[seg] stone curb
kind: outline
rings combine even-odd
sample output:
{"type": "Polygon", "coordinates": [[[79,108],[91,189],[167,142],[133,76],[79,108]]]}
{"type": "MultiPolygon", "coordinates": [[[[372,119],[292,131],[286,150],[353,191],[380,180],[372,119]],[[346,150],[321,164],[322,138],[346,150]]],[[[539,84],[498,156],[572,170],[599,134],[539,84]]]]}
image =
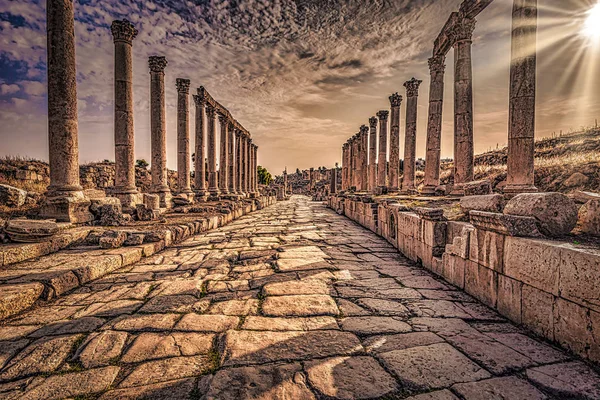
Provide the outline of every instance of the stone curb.
{"type": "MultiPolygon", "coordinates": [[[[276,202],[276,198],[272,196],[268,197],[264,196],[250,203],[242,202],[230,213],[201,218],[195,221],[179,225],[171,225],[163,229],[164,239],[153,243],[146,243],[138,246],[124,247],[104,251],[101,255],[87,256],[85,251],[71,253],[75,265],[71,268],[66,268],[31,278],[26,276],[21,277],[4,284],[0,284],[0,321],[17,314],[31,307],[39,300],[51,300],[93,280],[97,279],[124,267],[135,263],[160,251],[197,234],[203,233],[224,226],[241,217],[257,210],[271,205],[276,202]],[[77,260],[81,260],[79,266],[77,260]]],[[[83,231],[76,236],[81,239],[86,238],[83,231]]],[[[71,240],[69,244],[75,241],[71,240]]]]}

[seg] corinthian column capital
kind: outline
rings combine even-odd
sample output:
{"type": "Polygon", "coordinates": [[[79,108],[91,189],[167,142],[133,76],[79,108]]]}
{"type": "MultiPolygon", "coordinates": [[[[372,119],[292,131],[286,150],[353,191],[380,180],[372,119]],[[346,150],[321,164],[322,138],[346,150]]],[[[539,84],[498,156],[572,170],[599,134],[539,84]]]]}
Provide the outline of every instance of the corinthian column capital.
{"type": "Polygon", "coordinates": [[[158,73],[164,73],[164,69],[165,69],[168,63],[165,56],[150,56],[149,59],[149,67],[151,72],[158,73]]]}
{"type": "Polygon", "coordinates": [[[124,42],[131,45],[134,38],[137,36],[138,32],[134,27],[132,23],[125,19],[123,20],[116,20],[112,22],[111,26],[111,30],[113,37],[114,42],[124,42]]]}
{"type": "Polygon", "coordinates": [[[387,120],[389,115],[389,111],[387,110],[381,110],[376,113],[377,117],[381,120],[387,120]]]}
{"type": "Polygon", "coordinates": [[[418,91],[419,87],[422,82],[422,80],[418,80],[413,77],[412,79],[404,83],[405,88],[406,86],[407,93],[407,97],[417,97],[418,95],[418,91]]]}
{"type": "Polygon", "coordinates": [[[475,28],[476,20],[473,18],[467,18],[465,17],[456,23],[451,30],[450,34],[452,38],[454,43],[465,41],[471,41],[473,33],[475,28]]]}
{"type": "Polygon", "coordinates": [[[428,59],[429,69],[430,67],[430,72],[434,73],[434,72],[438,73],[446,71],[445,70],[445,56],[439,55],[438,56],[434,56],[428,59]]]}
{"type": "Polygon", "coordinates": [[[403,99],[401,95],[400,96],[397,92],[393,94],[389,97],[391,107],[400,107],[401,105],[402,99],[403,99]]]}
{"type": "Polygon", "coordinates": [[[182,93],[187,94],[189,93],[190,84],[190,80],[188,79],[177,78],[176,81],[176,86],[178,93],[182,93]]]}
{"type": "Polygon", "coordinates": [[[377,126],[377,122],[378,122],[377,118],[373,116],[369,118],[369,123],[370,127],[375,127],[377,126]]]}

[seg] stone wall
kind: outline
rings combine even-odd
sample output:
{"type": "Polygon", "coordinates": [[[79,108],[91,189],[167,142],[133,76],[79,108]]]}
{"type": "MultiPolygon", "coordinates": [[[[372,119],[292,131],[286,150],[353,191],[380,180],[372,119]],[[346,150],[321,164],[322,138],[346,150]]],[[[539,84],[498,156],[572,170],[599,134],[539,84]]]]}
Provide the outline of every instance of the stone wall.
{"type": "Polygon", "coordinates": [[[359,196],[330,197],[329,206],[386,239],[408,258],[418,263],[502,314],[507,318],[593,362],[600,362],[600,249],[574,245],[566,242],[509,236],[475,227],[469,223],[431,220],[425,215],[419,215],[419,209],[407,212],[401,205],[379,201],[369,203],[359,196]]]}

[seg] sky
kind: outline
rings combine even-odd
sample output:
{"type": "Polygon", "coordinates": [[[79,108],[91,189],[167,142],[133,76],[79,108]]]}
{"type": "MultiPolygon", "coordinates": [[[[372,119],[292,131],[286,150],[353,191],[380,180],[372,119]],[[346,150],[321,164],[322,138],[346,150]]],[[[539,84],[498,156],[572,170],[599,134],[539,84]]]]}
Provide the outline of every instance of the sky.
{"type": "MultiPolygon", "coordinates": [[[[133,44],[135,157],[150,160],[149,72],[148,56],[166,55],[167,158],[169,168],[176,169],[176,78],[190,78],[193,90],[202,85],[250,131],[259,149],[259,163],[275,174],[311,167],[332,166],[341,159],[341,145],[379,110],[389,108],[388,96],[396,91],[405,97],[403,83],[413,77],[423,80],[418,101],[417,158],[425,155],[429,81],[428,59],[431,55],[434,41],[451,12],[458,10],[461,0],[101,0],[75,0],[75,16],[80,163],[114,159],[113,105],[114,51],[110,25],[114,19],[129,19],[140,32],[133,44]]],[[[588,13],[598,0],[539,0],[538,69],[536,138],[593,125],[600,116],[600,44],[582,33],[588,13]]],[[[47,120],[45,2],[37,0],[0,0],[0,154],[48,159],[47,120]]],[[[507,143],[511,16],[512,0],[496,0],[478,16],[473,42],[474,132],[476,154],[507,143]]],[[[442,138],[442,157],[453,157],[453,55],[451,50],[447,59],[442,138]]],[[[402,105],[401,137],[404,133],[405,100],[402,105]]],[[[599,21],[588,26],[594,34],[600,27],[599,21]]],[[[191,106],[191,129],[193,133],[194,110],[191,106]]]]}

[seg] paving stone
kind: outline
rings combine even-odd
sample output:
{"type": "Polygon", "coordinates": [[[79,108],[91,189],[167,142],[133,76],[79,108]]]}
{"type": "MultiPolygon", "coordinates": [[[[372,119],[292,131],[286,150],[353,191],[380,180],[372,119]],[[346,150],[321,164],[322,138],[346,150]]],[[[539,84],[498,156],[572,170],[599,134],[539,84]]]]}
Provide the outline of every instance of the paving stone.
{"type": "Polygon", "coordinates": [[[359,356],[355,357],[337,357],[310,361],[305,363],[305,368],[311,385],[324,395],[339,399],[369,399],[384,396],[397,390],[398,386],[396,381],[384,370],[374,358],[367,356],[359,356]]]}
{"type": "Polygon", "coordinates": [[[183,317],[175,327],[176,330],[184,331],[205,332],[223,332],[230,329],[235,329],[239,323],[239,318],[235,316],[215,315],[202,315],[191,313],[183,316],[183,317]]]}
{"type": "Polygon", "coordinates": [[[420,394],[415,396],[408,397],[406,400],[460,400],[448,390],[444,389],[445,390],[434,391],[427,393],[420,394]]]}
{"type": "Polygon", "coordinates": [[[600,399],[600,376],[584,363],[577,361],[572,362],[555,364],[531,368],[526,371],[527,378],[537,386],[555,395],[559,398],[586,399],[600,399]]]}
{"type": "Polygon", "coordinates": [[[216,281],[213,280],[209,282],[207,289],[209,293],[217,292],[221,292],[245,290],[250,290],[250,288],[248,280],[238,280],[216,281]]]}
{"type": "Polygon", "coordinates": [[[39,329],[41,327],[38,325],[23,325],[21,326],[8,326],[0,327],[0,341],[8,341],[22,338],[39,329]]]}
{"type": "Polygon", "coordinates": [[[104,319],[93,317],[85,317],[76,319],[60,321],[46,325],[42,328],[29,335],[36,338],[44,336],[72,334],[77,333],[86,333],[91,332],[97,329],[105,323],[104,319]]]}
{"type": "Polygon", "coordinates": [[[535,362],[541,364],[547,364],[566,360],[570,357],[565,353],[559,351],[546,344],[537,341],[523,334],[517,333],[485,333],[489,336],[499,342],[524,355],[535,362]]]}
{"type": "Polygon", "coordinates": [[[58,368],[68,357],[72,348],[80,338],[80,335],[71,335],[69,336],[64,336],[45,338],[39,339],[28,346],[18,354],[9,362],[0,375],[0,380],[11,380],[36,374],[52,372],[58,368]]]}
{"type": "Polygon", "coordinates": [[[136,337],[131,345],[121,359],[121,362],[129,363],[133,363],[150,360],[170,357],[187,356],[202,354],[207,354],[211,350],[215,336],[212,334],[175,332],[171,333],[143,333],[136,337]]]}
{"type": "Polygon", "coordinates": [[[477,382],[456,384],[451,388],[457,393],[467,400],[503,400],[507,399],[514,400],[544,400],[549,398],[536,388],[526,381],[514,376],[494,378],[477,382]]]}
{"type": "Polygon", "coordinates": [[[44,290],[44,285],[36,282],[36,283],[19,284],[11,285],[3,285],[0,297],[0,319],[4,319],[12,315],[14,315],[30,307],[41,297],[44,290]]]}
{"type": "Polygon", "coordinates": [[[123,348],[129,335],[125,332],[109,331],[93,332],[86,340],[77,352],[77,357],[79,361],[84,368],[91,368],[109,365],[120,357],[123,348]]]}
{"type": "Polygon", "coordinates": [[[277,282],[266,284],[263,288],[264,295],[269,296],[303,295],[309,295],[318,294],[329,295],[329,289],[326,283],[320,280],[301,280],[299,281],[277,282]]]}
{"type": "Polygon", "coordinates": [[[260,303],[258,299],[248,299],[246,300],[232,300],[224,301],[213,303],[208,311],[208,314],[213,314],[230,315],[237,316],[250,315],[254,315],[258,314],[259,306],[260,303]]]}
{"type": "Polygon", "coordinates": [[[241,328],[247,330],[272,331],[301,331],[318,330],[339,329],[338,324],[335,318],[327,316],[288,318],[272,318],[257,316],[247,316],[241,328]]]}
{"type": "Polygon", "coordinates": [[[424,346],[445,342],[442,338],[430,332],[412,332],[410,333],[406,333],[391,335],[387,335],[373,336],[368,338],[363,341],[363,345],[367,352],[377,354],[396,350],[400,350],[413,347],[424,346]]]}
{"type": "Polygon", "coordinates": [[[410,332],[412,330],[411,326],[406,323],[390,317],[364,316],[360,317],[350,317],[342,319],[340,323],[342,330],[349,331],[359,335],[372,335],[377,334],[410,332]]]}
{"type": "Polygon", "coordinates": [[[358,300],[358,304],[377,313],[377,314],[386,315],[406,316],[409,314],[409,310],[405,306],[398,302],[394,301],[379,299],[374,299],[368,298],[364,299],[362,298],[358,300]]]}
{"type": "Polygon", "coordinates": [[[263,314],[267,316],[279,316],[288,317],[299,316],[338,315],[339,311],[335,302],[331,296],[325,295],[294,295],[292,296],[279,296],[267,297],[264,302],[262,308],[263,314]]]}
{"type": "Polygon", "coordinates": [[[203,299],[199,300],[195,297],[191,295],[169,295],[167,296],[156,296],[149,300],[139,311],[141,313],[178,313],[201,312],[205,312],[208,308],[210,304],[210,300],[203,299]]]}
{"type": "Polygon", "coordinates": [[[112,390],[107,392],[100,397],[99,400],[132,400],[149,399],[172,400],[177,400],[190,398],[190,394],[195,390],[196,385],[195,378],[187,378],[154,384],[129,388],[112,390]]]}
{"type": "Polygon", "coordinates": [[[88,316],[107,317],[116,316],[124,314],[130,314],[134,312],[142,306],[143,302],[135,300],[118,300],[105,303],[98,303],[90,305],[85,309],[75,314],[74,317],[77,318],[88,316]]]}
{"type": "Polygon", "coordinates": [[[292,400],[315,400],[315,397],[307,386],[305,376],[299,363],[264,366],[229,368],[218,371],[212,380],[205,400],[282,400],[287,399],[292,400]]]}
{"type": "Polygon", "coordinates": [[[70,318],[75,313],[83,308],[79,306],[48,306],[46,307],[42,307],[36,308],[14,319],[9,322],[10,325],[27,325],[46,324],[54,322],[58,320],[62,320],[70,318]]]}
{"type": "Polygon", "coordinates": [[[371,312],[355,304],[348,300],[338,298],[336,301],[341,315],[346,316],[361,316],[370,315],[371,312]]]}
{"type": "Polygon", "coordinates": [[[472,319],[471,315],[464,310],[461,306],[454,302],[443,300],[423,300],[419,301],[412,301],[406,305],[411,311],[417,315],[426,317],[447,318],[451,318],[472,319]]]}
{"type": "Polygon", "coordinates": [[[277,269],[282,272],[297,271],[310,270],[327,268],[332,266],[330,264],[326,263],[324,259],[320,257],[312,257],[310,258],[306,258],[292,259],[281,259],[277,260],[277,269]]]}
{"type": "Polygon", "coordinates": [[[125,316],[117,318],[106,326],[110,329],[128,331],[159,331],[170,330],[181,317],[181,314],[137,314],[130,316],[125,316]]]}
{"type": "Polygon", "coordinates": [[[257,331],[228,331],[225,337],[223,359],[223,366],[255,364],[261,364],[283,360],[299,360],[340,355],[349,355],[362,350],[360,342],[356,336],[350,333],[335,331],[283,332],[257,331]]]}
{"type": "Polygon", "coordinates": [[[430,390],[448,387],[453,384],[475,381],[490,377],[490,374],[449,345],[444,343],[440,343],[427,346],[415,347],[383,353],[379,356],[388,369],[396,375],[403,383],[412,388],[430,390]]]}
{"type": "Polygon", "coordinates": [[[50,376],[36,385],[30,385],[20,399],[23,400],[36,400],[40,399],[51,400],[56,400],[68,398],[74,398],[103,392],[109,388],[115,380],[119,371],[119,367],[112,366],[108,367],[67,374],[50,376]]]}
{"type": "Polygon", "coordinates": [[[25,347],[30,341],[26,339],[22,339],[17,341],[12,341],[6,342],[0,341],[0,371],[9,360],[19,351],[25,347]]]}
{"type": "Polygon", "coordinates": [[[161,382],[201,375],[213,368],[214,366],[210,357],[203,355],[198,356],[170,358],[161,360],[151,361],[141,364],[134,369],[117,387],[121,388],[149,385],[161,382]]]}

